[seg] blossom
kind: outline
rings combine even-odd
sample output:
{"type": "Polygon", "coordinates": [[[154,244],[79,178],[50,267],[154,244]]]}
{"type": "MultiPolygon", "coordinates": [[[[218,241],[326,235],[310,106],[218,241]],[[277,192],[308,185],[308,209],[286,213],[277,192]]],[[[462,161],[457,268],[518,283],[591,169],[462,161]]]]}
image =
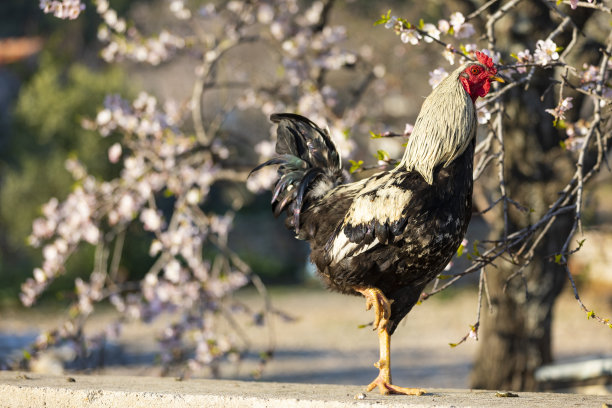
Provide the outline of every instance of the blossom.
{"type": "Polygon", "coordinates": [[[476,102],[476,107],[477,119],[479,124],[484,124],[488,123],[491,117],[491,114],[486,105],[487,104],[481,101],[476,102]]]}
{"type": "Polygon", "coordinates": [[[586,136],[588,132],[589,127],[589,123],[584,120],[585,119],[581,119],[576,122],[567,124],[566,130],[567,138],[563,142],[563,144],[567,150],[571,151],[575,151],[579,150],[583,147],[586,140],[586,136]]]}
{"type": "Polygon", "coordinates": [[[434,88],[442,82],[442,80],[446,78],[449,74],[444,68],[440,67],[435,69],[433,69],[435,70],[429,73],[429,84],[434,88]]]}
{"type": "Polygon", "coordinates": [[[402,30],[400,34],[400,38],[403,43],[409,43],[413,45],[415,45],[419,43],[419,41],[422,37],[419,32],[414,29],[410,28],[412,29],[406,29],[402,30]]]}
{"type": "Polygon", "coordinates": [[[414,129],[414,125],[409,123],[406,123],[405,126],[404,133],[402,133],[406,136],[410,136],[414,129]]]}
{"type": "Polygon", "coordinates": [[[65,0],[61,1],[57,0],[40,0],[39,6],[43,11],[45,13],[52,13],[56,17],[62,19],[76,19],[85,8],[85,4],[82,4],[80,0],[65,0]]]}
{"type": "Polygon", "coordinates": [[[546,41],[538,40],[536,44],[536,49],[534,53],[534,59],[536,63],[541,65],[545,65],[551,62],[559,59],[559,55],[557,51],[557,46],[553,40],[547,39],[546,41]]]}
{"type": "Polygon", "coordinates": [[[176,259],[172,259],[164,268],[164,277],[169,281],[173,283],[178,283],[180,280],[181,265],[176,259]]]}
{"type": "Polygon", "coordinates": [[[581,75],[581,83],[587,83],[596,81],[598,78],[598,67],[594,66],[596,65],[586,64],[587,63],[583,64],[583,71],[581,75]]]}
{"type": "Polygon", "coordinates": [[[439,40],[440,38],[440,31],[435,25],[430,23],[426,23],[423,27],[423,31],[427,33],[429,35],[424,37],[425,42],[429,43],[433,41],[434,39],[439,40]]]}
{"type": "Polygon", "coordinates": [[[143,223],[144,229],[150,231],[157,231],[161,227],[162,221],[161,217],[156,210],[149,208],[145,208],[141,213],[140,219],[143,223]]]}
{"type": "Polygon", "coordinates": [[[391,17],[385,24],[385,28],[390,29],[390,28],[394,28],[397,23],[398,23],[398,19],[397,16],[391,16],[391,17]]]}
{"type": "Polygon", "coordinates": [[[441,33],[446,34],[448,33],[451,27],[450,23],[446,20],[444,19],[442,19],[438,21],[438,29],[441,33]]]}
{"type": "MultiPolygon", "coordinates": [[[[526,50],[520,51],[516,54],[517,63],[521,64],[530,63],[533,59],[529,49],[524,49],[526,50]]],[[[519,73],[525,73],[526,71],[526,67],[518,67],[516,68],[519,73]]]]}
{"type": "Polygon", "coordinates": [[[114,143],[108,150],[108,158],[111,163],[116,163],[118,162],[120,158],[122,153],[122,149],[121,144],[117,143],[114,143]]]}
{"type": "Polygon", "coordinates": [[[573,107],[572,101],[573,97],[567,97],[559,102],[558,106],[553,109],[546,109],[545,111],[555,117],[555,120],[565,120],[565,112],[573,107]]]}
{"type": "Polygon", "coordinates": [[[455,61],[455,54],[453,46],[449,44],[444,48],[446,49],[442,52],[442,56],[448,61],[450,65],[454,65],[455,61]]]}
{"type": "Polygon", "coordinates": [[[262,3],[258,8],[257,13],[257,18],[260,23],[265,24],[271,24],[274,19],[274,11],[273,7],[266,3],[262,3]]]}
{"type": "Polygon", "coordinates": [[[451,14],[450,18],[450,22],[449,22],[453,29],[455,38],[461,39],[470,37],[475,34],[475,29],[471,23],[466,23],[463,14],[459,12],[454,12],[456,13],[451,14]]]}
{"type": "Polygon", "coordinates": [[[491,51],[488,49],[485,48],[481,50],[481,52],[490,57],[495,64],[499,64],[501,58],[501,54],[498,52],[491,51]]]}
{"type": "Polygon", "coordinates": [[[189,9],[185,8],[184,1],[185,0],[172,0],[169,7],[171,12],[174,14],[177,19],[182,20],[186,20],[190,18],[191,16],[191,12],[189,9]]]}

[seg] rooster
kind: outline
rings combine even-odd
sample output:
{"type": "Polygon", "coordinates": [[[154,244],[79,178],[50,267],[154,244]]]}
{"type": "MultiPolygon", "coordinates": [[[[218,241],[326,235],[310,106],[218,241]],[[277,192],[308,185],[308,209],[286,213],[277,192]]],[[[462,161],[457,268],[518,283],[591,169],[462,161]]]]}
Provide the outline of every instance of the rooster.
{"type": "Polygon", "coordinates": [[[473,159],[477,124],[475,100],[488,94],[492,80],[503,82],[489,56],[476,51],[477,61],[468,62],[454,71],[437,86],[425,100],[408,141],[402,160],[395,168],[356,182],[348,182],[337,149],[327,132],[305,117],[290,113],[272,114],[271,121],[278,124],[276,150],[277,156],[255,168],[253,172],[269,165],[280,165],[272,200],[274,214],[287,213],[286,226],[295,232],[297,238],[310,242],[311,259],[324,283],[333,291],[366,297],[366,310],[374,309],[373,326],[379,336],[380,358],[376,365],[380,373],[367,387],[368,392],[378,387],[381,394],[422,395],[424,390],[393,385],[391,381],[390,338],[400,322],[417,302],[424,287],[444,269],[456,251],[466,232],[472,211],[473,159]]]}

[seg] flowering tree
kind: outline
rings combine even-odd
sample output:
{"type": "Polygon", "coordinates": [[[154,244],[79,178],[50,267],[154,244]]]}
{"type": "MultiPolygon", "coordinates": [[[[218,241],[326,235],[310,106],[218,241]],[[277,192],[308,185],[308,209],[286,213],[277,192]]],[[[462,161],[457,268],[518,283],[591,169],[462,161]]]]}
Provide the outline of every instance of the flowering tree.
{"type": "MultiPolygon", "coordinates": [[[[53,198],[43,207],[43,217],[34,221],[30,244],[42,247],[44,263],[23,286],[21,300],[29,306],[63,270],[67,260],[76,249],[87,244],[96,246],[95,267],[88,281],[78,279],[71,317],[62,328],[41,336],[33,351],[41,350],[60,340],[84,344],[83,323],[97,302],[107,299],[118,309],[120,322],[130,319],[150,320],[163,313],[174,312],[181,317],[162,332],[163,362],[167,365],[183,359],[185,347],[196,350],[187,360],[191,371],[216,366],[223,357],[239,357],[248,343],[240,343],[241,329],[223,333],[215,323],[219,319],[230,319],[235,310],[248,311],[227,301],[233,291],[252,281],[265,297],[265,288],[227,243],[232,216],[203,211],[212,185],[220,181],[244,181],[248,171],[234,164],[222,136],[227,118],[255,108],[266,116],[275,111],[296,111],[329,128],[338,143],[365,118],[363,91],[385,74],[383,68],[369,64],[368,53],[349,52],[339,46],[346,34],[344,27],[329,25],[328,16],[334,0],[318,1],[301,10],[296,1],[247,2],[234,0],[190,10],[183,0],[169,1],[170,12],[193,30],[185,36],[163,31],[149,38],[116,14],[106,0],[92,0],[103,22],[97,35],[105,45],[100,56],[110,63],[124,59],[158,66],[179,53],[195,50],[200,59],[194,80],[192,98],[184,103],[161,103],[145,92],[132,102],[111,95],[95,119],[83,123],[102,135],[120,134],[122,139],[108,150],[108,159],[122,168],[118,179],[97,181],[75,157],[66,162],[77,186],[63,202],[53,198]],[[275,51],[280,72],[273,86],[257,86],[247,77],[221,75],[221,64],[235,50],[260,41],[275,51]],[[151,234],[150,256],[156,261],[141,282],[121,282],[117,274],[127,227],[135,224],[151,234]],[[328,82],[328,72],[363,66],[355,88],[337,109],[340,91],[328,82]],[[236,98],[211,107],[203,106],[204,93],[220,89],[237,90],[236,98]],[[203,247],[214,247],[215,259],[203,258],[203,247]],[[160,203],[171,197],[171,210],[162,211],[160,203]]],[[[497,315],[486,321],[484,337],[494,337],[521,304],[528,317],[513,329],[518,333],[542,333],[534,346],[540,357],[522,373],[516,366],[488,383],[475,379],[477,387],[533,388],[533,369],[550,359],[550,309],[567,275],[580,305],[590,318],[612,325],[581,302],[567,266],[567,258],[584,243],[572,243],[581,223],[584,184],[599,171],[608,150],[612,93],[609,76],[612,35],[602,16],[610,16],[610,8],[597,1],[491,0],[464,13],[449,8],[447,16],[435,22],[411,21],[387,13],[377,22],[394,31],[403,43],[436,49],[449,66],[471,59],[479,48],[494,59],[508,82],[478,105],[480,129],[474,175],[478,182],[475,200],[484,217],[491,221],[493,236],[461,247],[458,256],[468,256],[472,264],[463,271],[444,273],[424,298],[438,292],[469,273],[480,272],[480,291],[477,319],[460,343],[479,334],[481,299],[497,304],[497,315]],[[545,22],[522,33],[515,21],[545,22]],[[561,178],[555,166],[576,170],[561,178]],[[597,45],[593,51],[585,52],[588,40],[597,45]]],[[[60,18],[76,19],[86,5],[79,0],[41,0],[41,9],[60,18]]],[[[256,192],[271,185],[275,173],[264,169],[247,180],[247,188],[256,192]]],[[[273,143],[266,139],[253,146],[261,161],[272,153],[273,143]]],[[[448,72],[443,66],[430,72],[430,83],[434,88],[448,72]]],[[[384,168],[396,162],[380,149],[376,168],[384,168]]],[[[372,137],[410,136],[411,124],[400,134],[385,131],[372,137]]],[[[273,311],[267,302],[263,312],[254,314],[257,322],[273,311]]],[[[363,161],[351,161],[351,172],[364,170],[363,161]]],[[[107,334],[85,337],[94,342],[107,334]]],[[[507,359],[509,351],[492,351],[507,359]]],[[[345,154],[351,150],[347,144],[339,149],[345,154]]]]}
{"type": "MultiPolygon", "coordinates": [[[[236,162],[225,143],[226,121],[254,111],[266,116],[276,111],[299,111],[326,125],[341,142],[347,130],[359,123],[365,111],[361,105],[361,92],[380,75],[364,56],[339,47],[347,32],[342,26],[330,26],[327,21],[332,2],[316,2],[302,10],[296,1],[273,1],[267,2],[231,1],[205,5],[193,12],[180,0],[168,2],[174,18],[190,26],[192,31],[181,36],[166,29],[148,38],[114,11],[107,0],[96,0],[92,2],[102,21],[97,36],[104,45],[100,55],[108,64],[125,60],[157,66],[182,53],[199,56],[190,99],[181,103],[170,101],[163,103],[144,91],[133,102],[110,94],[95,118],[83,120],[84,127],[97,131],[101,137],[121,136],[107,151],[108,160],[119,167],[119,177],[102,181],[88,173],[86,165],[73,156],[65,164],[75,181],[74,191],[61,201],[54,197],[42,207],[42,216],[34,221],[29,243],[42,249],[43,263],[22,286],[21,302],[30,307],[64,270],[72,254],[85,244],[95,246],[95,266],[88,279],[75,280],[76,299],[64,324],[57,329],[41,334],[27,357],[56,344],[72,344],[82,356],[119,332],[121,324],[133,320],[150,321],[166,313],[176,317],[160,334],[161,362],[167,368],[186,361],[187,374],[210,368],[215,375],[222,359],[238,360],[249,348],[249,339],[234,317],[238,312],[250,316],[255,324],[269,324],[271,312],[286,318],[270,306],[263,283],[232,250],[227,238],[232,225],[232,211],[221,214],[203,210],[211,199],[211,187],[220,182],[244,182],[255,161],[267,158],[273,153],[273,142],[262,139],[253,149],[261,155],[246,162],[236,162]],[[242,73],[222,72],[220,66],[232,59],[232,51],[244,49],[259,42],[277,54],[269,69],[278,73],[273,85],[259,87],[242,73]],[[149,255],[155,260],[142,281],[125,281],[119,272],[126,237],[134,227],[150,233],[149,255]],[[328,83],[327,73],[361,66],[357,77],[358,89],[347,98],[339,115],[333,110],[340,93],[328,83]],[[83,329],[86,320],[100,301],[108,301],[118,310],[117,320],[103,333],[86,333],[83,329]],[[231,298],[232,292],[252,282],[264,298],[262,311],[252,310],[231,298]],[[204,107],[208,92],[235,90],[233,98],[204,107]],[[206,249],[214,254],[212,258],[203,256],[206,249]]],[[[41,9],[63,19],[76,19],[87,5],[79,0],[42,1],[41,9]]],[[[261,172],[247,180],[247,188],[255,192],[270,186],[275,172],[261,172]]],[[[263,364],[271,354],[271,346],[261,354],[263,364]]],[[[344,144],[343,153],[350,153],[351,143],[344,144]]]]}

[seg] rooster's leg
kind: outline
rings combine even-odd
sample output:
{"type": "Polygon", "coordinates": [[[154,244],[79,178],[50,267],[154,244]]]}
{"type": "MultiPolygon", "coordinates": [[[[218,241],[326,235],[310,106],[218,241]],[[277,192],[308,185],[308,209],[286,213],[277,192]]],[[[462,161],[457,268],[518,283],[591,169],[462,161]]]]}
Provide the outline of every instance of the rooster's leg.
{"type": "Polygon", "coordinates": [[[381,327],[386,327],[391,311],[390,303],[380,289],[369,287],[371,288],[355,288],[355,290],[363,295],[366,299],[366,310],[370,310],[374,306],[375,319],[374,317],[373,328],[375,330],[381,327]]]}
{"type": "Polygon", "coordinates": [[[426,391],[418,388],[410,388],[400,387],[392,384],[391,378],[390,355],[390,336],[387,329],[387,325],[391,312],[390,303],[381,291],[376,288],[367,288],[365,289],[355,289],[366,297],[366,307],[368,311],[374,305],[375,317],[374,324],[374,329],[378,331],[380,352],[380,358],[378,362],[374,364],[379,370],[379,374],[375,380],[368,385],[367,390],[369,392],[378,386],[380,393],[384,395],[389,394],[422,395],[426,391]]]}

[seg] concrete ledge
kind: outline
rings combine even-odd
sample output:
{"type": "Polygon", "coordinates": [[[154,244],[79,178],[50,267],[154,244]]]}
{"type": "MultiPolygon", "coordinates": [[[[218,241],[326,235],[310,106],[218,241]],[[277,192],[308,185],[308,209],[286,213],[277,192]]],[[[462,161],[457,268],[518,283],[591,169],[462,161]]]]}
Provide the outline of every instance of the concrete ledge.
{"type": "Polygon", "coordinates": [[[92,407],[169,408],[174,407],[241,408],[262,407],[281,408],[306,407],[310,408],[371,407],[570,407],[612,407],[612,396],[593,396],[573,394],[533,393],[518,393],[518,397],[498,397],[495,392],[462,390],[430,389],[428,394],[419,397],[399,396],[382,396],[371,392],[362,400],[354,398],[364,390],[362,386],[320,385],[212,380],[192,380],[178,381],[171,378],[101,376],[52,376],[6,371],[0,373],[0,407],[44,407],[49,408],[92,407]]]}

